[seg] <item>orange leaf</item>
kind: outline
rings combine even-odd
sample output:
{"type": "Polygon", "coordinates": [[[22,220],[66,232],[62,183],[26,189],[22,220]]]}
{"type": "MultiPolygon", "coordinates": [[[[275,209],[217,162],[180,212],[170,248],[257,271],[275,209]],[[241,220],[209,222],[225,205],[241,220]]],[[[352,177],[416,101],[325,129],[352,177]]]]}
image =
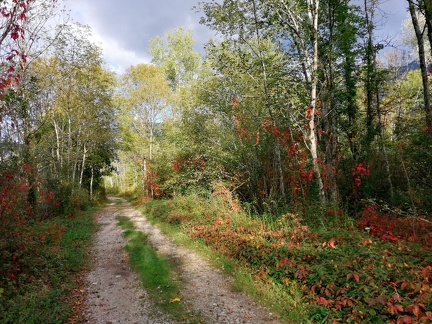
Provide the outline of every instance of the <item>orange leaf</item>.
{"type": "Polygon", "coordinates": [[[322,245],[323,247],[327,247],[336,248],[335,243],[336,238],[331,238],[328,242],[324,242],[322,245]]]}
{"type": "Polygon", "coordinates": [[[427,284],[421,284],[421,292],[423,292],[427,293],[432,292],[432,291],[431,287],[427,284]]]}
{"type": "Polygon", "coordinates": [[[365,246],[373,244],[372,240],[370,239],[363,239],[362,244],[363,245],[365,246]]]}

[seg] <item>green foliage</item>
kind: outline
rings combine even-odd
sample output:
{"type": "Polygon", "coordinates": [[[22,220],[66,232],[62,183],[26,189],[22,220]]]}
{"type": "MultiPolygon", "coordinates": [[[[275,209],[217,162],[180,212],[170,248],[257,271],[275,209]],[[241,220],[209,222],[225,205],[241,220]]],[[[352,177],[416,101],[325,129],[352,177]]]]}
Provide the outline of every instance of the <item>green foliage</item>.
{"type": "Polygon", "coordinates": [[[33,95],[29,99],[29,116],[35,115],[39,117],[29,125],[32,136],[28,139],[29,153],[33,164],[38,165],[37,175],[43,183],[55,183],[49,186],[67,187],[71,190],[77,188],[86,188],[91,196],[98,187],[105,172],[112,170],[111,163],[115,157],[117,124],[114,120],[113,89],[116,81],[113,73],[104,68],[100,50],[88,40],[88,29],[82,26],[64,26],[62,35],[53,45],[53,51],[36,59],[28,69],[26,77],[33,81],[33,95]]]}
{"type": "Polygon", "coordinates": [[[149,46],[148,50],[153,57],[152,62],[163,69],[172,88],[175,90],[188,84],[193,77],[195,72],[201,63],[201,56],[193,48],[195,43],[192,32],[182,27],[178,27],[172,34],[165,34],[163,38],[157,37],[151,40],[149,46]]]}
{"type": "Polygon", "coordinates": [[[168,83],[165,79],[163,71],[159,68],[153,65],[139,64],[140,65],[130,67],[122,77],[121,85],[122,93],[117,99],[120,110],[120,144],[122,148],[128,154],[121,154],[120,159],[121,167],[126,169],[128,179],[132,180],[132,185],[128,186],[127,190],[140,190],[143,195],[155,196],[158,190],[154,179],[155,175],[154,168],[159,164],[154,159],[158,156],[159,146],[159,140],[162,126],[160,121],[170,114],[170,109],[171,95],[168,83]],[[130,178],[133,173],[134,178],[130,178]]]}

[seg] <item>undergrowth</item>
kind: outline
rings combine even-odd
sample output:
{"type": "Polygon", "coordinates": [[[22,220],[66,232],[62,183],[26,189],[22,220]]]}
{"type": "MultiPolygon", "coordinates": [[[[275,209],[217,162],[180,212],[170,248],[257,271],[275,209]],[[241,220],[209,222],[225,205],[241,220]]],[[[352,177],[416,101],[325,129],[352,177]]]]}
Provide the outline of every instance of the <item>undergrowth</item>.
{"type": "Polygon", "coordinates": [[[432,277],[432,254],[423,240],[410,241],[400,235],[390,236],[388,232],[376,230],[380,223],[373,223],[373,232],[366,232],[351,220],[313,229],[306,224],[301,215],[288,213],[271,222],[250,216],[239,210],[233,209],[231,204],[218,195],[209,200],[196,196],[188,196],[166,201],[151,201],[144,204],[146,212],[161,221],[171,224],[186,233],[189,238],[210,247],[238,264],[237,276],[245,281],[254,281],[256,286],[251,293],[263,299],[266,304],[281,313],[282,318],[288,322],[338,323],[428,323],[432,321],[431,285],[432,277]]]}
{"type": "Polygon", "coordinates": [[[71,313],[69,302],[67,297],[74,288],[74,275],[83,269],[95,225],[93,221],[93,211],[83,212],[68,218],[59,217],[26,224],[20,227],[22,243],[18,250],[12,251],[9,260],[2,265],[3,269],[7,271],[8,275],[0,279],[0,323],[4,324],[9,323],[64,323],[71,313]]]}

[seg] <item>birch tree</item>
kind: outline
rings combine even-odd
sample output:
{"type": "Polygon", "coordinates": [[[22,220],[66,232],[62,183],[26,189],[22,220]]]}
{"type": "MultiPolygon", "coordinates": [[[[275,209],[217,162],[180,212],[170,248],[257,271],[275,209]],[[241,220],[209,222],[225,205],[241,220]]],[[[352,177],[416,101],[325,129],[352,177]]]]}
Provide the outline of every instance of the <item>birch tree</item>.
{"type": "Polygon", "coordinates": [[[411,0],[407,0],[409,10],[417,42],[421,75],[422,73],[423,91],[424,106],[426,127],[432,138],[432,115],[430,95],[429,79],[426,58],[425,44],[424,39],[425,41],[424,33],[426,32],[430,43],[432,40],[432,34],[430,16],[431,5],[427,1],[419,0],[420,1],[411,0]],[[420,15],[423,15],[426,19],[426,23],[423,27],[419,20],[420,15]],[[428,3],[427,6],[424,5],[428,3]]]}
{"type": "Polygon", "coordinates": [[[162,122],[168,115],[169,108],[170,90],[169,85],[165,78],[164,72],[153,65],[141,64],[129,67],[122,77],[119,101],[123,116],[122,120],[124,137],[128,138],[129,143],[125,143],[124,147],[131,153],[133,158],[140,167],[141,177],[142,193],[154,196],[153,188],[149,185],[149,175],[157,144],[155,141],[156,136],[162,122]]]}

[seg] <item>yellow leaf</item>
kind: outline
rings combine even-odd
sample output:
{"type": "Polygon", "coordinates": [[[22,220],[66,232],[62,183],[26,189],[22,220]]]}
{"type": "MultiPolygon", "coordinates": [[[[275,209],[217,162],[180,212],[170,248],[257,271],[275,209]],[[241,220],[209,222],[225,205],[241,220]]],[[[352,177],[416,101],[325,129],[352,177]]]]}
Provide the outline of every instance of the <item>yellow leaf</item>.
{"type": "Polygon", "coordinates": [[[181,301],[180,298],[172,298],[170,301],[170,303],[180,302],[181,301]]]}

